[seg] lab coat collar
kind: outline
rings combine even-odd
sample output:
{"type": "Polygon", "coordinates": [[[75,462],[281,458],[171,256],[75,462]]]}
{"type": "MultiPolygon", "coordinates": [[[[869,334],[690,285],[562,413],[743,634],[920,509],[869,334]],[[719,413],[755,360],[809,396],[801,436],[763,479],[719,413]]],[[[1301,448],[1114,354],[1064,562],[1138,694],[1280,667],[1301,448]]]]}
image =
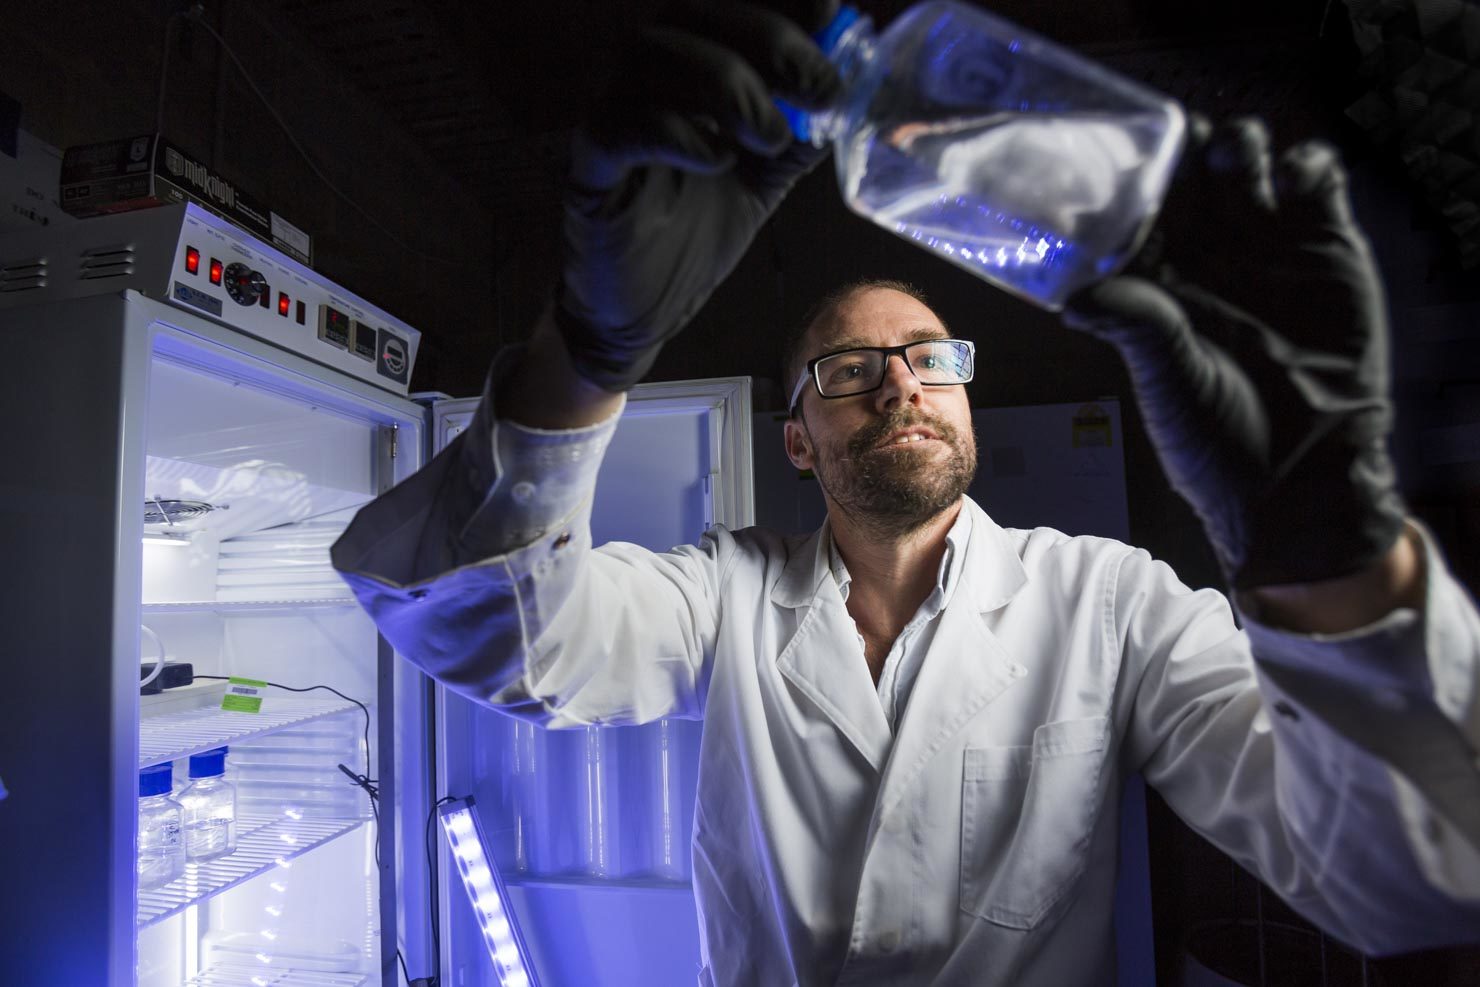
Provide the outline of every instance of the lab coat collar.
{"type": "Polygon", "coordinates": [[[771,592],[771,601],[780,606],[792,609],[815,604],[824,580],[831,578],[829,547],[832,541],[830,519],[824,519],[822,525],[792,552],[780,577],[771,592]]]}
{"type": "MultiPolygon", "coordinates": [[[[1005,605],[1027,580],[1027,573],[1007,535],[971,498],[963,496],[963,510],[972,512],[971,532],[966,563],[960,571],[964,583],[954,591],[965,590],[971,593],[972,606],[979,612],[991,611],[1005,605]]],[[[821,527],[793,552],[771,593],[771,601],[777,605],[793,609],[814,604],[827,581],[831,581],[830,548],[832,541],[830,520],[825,519],[821,527]]]]}

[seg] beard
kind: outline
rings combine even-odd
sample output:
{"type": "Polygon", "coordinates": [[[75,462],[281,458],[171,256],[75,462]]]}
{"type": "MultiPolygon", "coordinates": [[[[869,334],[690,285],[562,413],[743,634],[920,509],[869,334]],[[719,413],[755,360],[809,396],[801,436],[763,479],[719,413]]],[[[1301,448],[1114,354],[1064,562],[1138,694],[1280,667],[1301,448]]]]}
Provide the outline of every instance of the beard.
{"type": "Polygon", "coordinates": [[[944,419],[906,407],[863,427],[846,440],[821,448],[814,461],[814,471],[824,491],[844,514],[861,527],[883,537],[898,537],[914,532],[946,510],[956,505],[974,477],[977,461],[974,431],[964,435],[944,419]],[[926,463],[921,449],[879,447],[890,433],[913,426],[928,426],[950,451],[944,462],[926,463]]]}

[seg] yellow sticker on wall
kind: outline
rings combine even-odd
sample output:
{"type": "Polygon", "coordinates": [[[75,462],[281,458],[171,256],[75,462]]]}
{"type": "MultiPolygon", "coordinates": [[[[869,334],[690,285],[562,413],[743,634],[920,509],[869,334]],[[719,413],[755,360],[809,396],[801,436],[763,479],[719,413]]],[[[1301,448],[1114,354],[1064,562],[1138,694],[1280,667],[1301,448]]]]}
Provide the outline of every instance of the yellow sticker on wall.
{"type": "Polygon", "coordinates": [[[1072,419],[1072,444],[1073,448],[1092,447],[1109,447],[1114,442],[1110,415],[1098,404],[1086,404],[1077,409],[1072,419]]]}

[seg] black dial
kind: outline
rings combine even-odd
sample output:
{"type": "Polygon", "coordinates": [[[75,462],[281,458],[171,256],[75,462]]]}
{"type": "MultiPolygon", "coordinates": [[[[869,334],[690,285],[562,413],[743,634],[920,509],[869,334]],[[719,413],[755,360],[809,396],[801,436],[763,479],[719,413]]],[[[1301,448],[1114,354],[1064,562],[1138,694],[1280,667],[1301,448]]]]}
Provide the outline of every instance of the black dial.
{"type": "Polygon", "coordinates": [[[226,267],[224,273],[224,285],[229,296],[240,305],[248,306],[257,304],[259,298],[267,289],[267,284],[262,274],[239,262],[233,262],[226,267]]]}

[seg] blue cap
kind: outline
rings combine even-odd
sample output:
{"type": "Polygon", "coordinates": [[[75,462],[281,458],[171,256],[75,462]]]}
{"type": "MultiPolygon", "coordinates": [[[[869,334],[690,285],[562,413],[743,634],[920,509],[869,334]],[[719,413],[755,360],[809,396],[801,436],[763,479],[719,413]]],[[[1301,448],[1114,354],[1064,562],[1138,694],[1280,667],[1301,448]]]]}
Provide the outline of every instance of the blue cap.
{"type": "Polygon", "coordinates": [[[167,794],[171,791],[173,782],[173,764],[169,762],[142,769],[140,773],[139,796],[141,798],[167,794]]]}
{"type": "MultiPolygon", "coordinates": [[[[823,53],[830,56],[843,33],[861,17],[860,11],[852,5],[843,4],[829,23],[812,36],[823,53]]],[[[793,133],[798,140],[809,141],[811,136],[810,119],[810,112],[798,108],[783,100],[777,99],[776,104],[788,122],[793,133]]]]}
{"type": "Polygon", "coordinates": [[[193,755],[189,758],[189,778],[198,778],[218,776],[224,774],[224,760],[229,748],[223,747],[193,755]]]}

